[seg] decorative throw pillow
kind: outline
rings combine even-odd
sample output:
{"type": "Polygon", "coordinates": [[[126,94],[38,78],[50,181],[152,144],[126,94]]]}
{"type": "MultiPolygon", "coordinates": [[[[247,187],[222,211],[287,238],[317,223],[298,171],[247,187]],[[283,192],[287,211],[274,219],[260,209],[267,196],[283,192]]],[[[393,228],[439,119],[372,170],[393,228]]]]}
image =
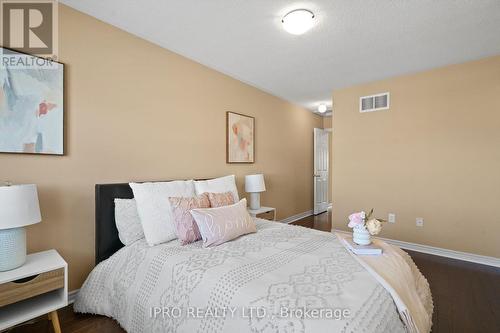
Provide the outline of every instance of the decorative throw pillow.
{"type": "Polygon", "coordinates": [[[195,209],[191,210],[191,214],[195,220],[201,234],[203,241],[203,247],[209,247],[219,245],[233,239],[246,234],[256,232],[256,226],[254,221],[250,216],[247,210],[247,203],[245,198],[237,203],[229,206],[213,208],[201,209],[195,209]]]}
{"type": "Polygon", "coordinates": [[[172,210],[177,236],[181,243],[181,245],[185,245],[201,239],[201,236],[198,228],[190,212],[190,210],[197,208],[210,208],[210,203],[209,198],[207,193],[205,193],[196,197],[170,197],[169,200],[172,210]]]}
{"type": "Polygon", "coordinates": [[[234,198],[233,192],[215,193],[210,192],[209,191],[208,196],[210,203],[210,207],[215,208],[215,207],[219,207],[231,205],[235,203],[234,198]]]}
{"type": "Polygon", "coordinates": [[[114,199],[115,207],[115,220],[116,226],[118,230],[118,235],[121,242],[125,245],[129,245],[136,241],[145,237],[144,234],[139,215],[138,214],[137,207],[135,199],[119,199],[114,199]]]}
{"type": "Polygon", "coordinates": [[[235,179],[234,175],[226,176],[209,180],[197,181],[194,182],[196,193],[198,195],[206,192],[211,193],[217,193],[232,192],[235,203],[239,201],[238,191],[236,186],[235,179]]]}
{"type": "Polygon", "coordinates": [[[152,183],[130,183],[137,204],[137,208],[141,221],[147,243],[151,246],[163,243],[172,240],[176,238],[176,232],[170,204],[168,198],[171,197],[194,197],[195,193],[193,180],[187,181],[156,182],[152,183]]]}

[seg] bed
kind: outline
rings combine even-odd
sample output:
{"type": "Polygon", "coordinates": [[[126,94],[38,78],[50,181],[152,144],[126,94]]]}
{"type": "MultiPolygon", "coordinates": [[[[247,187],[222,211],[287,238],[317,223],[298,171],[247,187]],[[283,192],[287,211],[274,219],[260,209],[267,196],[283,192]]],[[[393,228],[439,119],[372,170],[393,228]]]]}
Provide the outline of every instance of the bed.
{"type": "Polygon", "coordinates": [[[96,185],[96,265],[82,287],[74,304],[75,311],[103,315],[114,318],[128,332],[343,332],[405,332],[406,328],[399,315],[391,294],[348,252],[334,234],[260,219],[256,219],[257,231],[213,248],[203,248],[200,241],[182,247],[177,240],[150,247],[143,239],[127,246],[121,245],[114,221],[114,198],[133,198],[129,184],[96,185]]]}

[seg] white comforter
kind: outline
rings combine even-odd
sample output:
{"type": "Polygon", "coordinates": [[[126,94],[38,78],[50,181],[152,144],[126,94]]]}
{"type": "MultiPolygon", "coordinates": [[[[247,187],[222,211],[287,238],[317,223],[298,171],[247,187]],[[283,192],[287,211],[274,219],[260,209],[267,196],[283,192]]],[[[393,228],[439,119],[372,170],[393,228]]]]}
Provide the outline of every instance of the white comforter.
{"type": "Polygon", "coordinates": [[[244,236],[214,248],[203,249],[200,242],[181,247],[177,240],[150,248],[143,239],[123,248],[94,268],[79,293],[73,309],[78,312],[100,314],[115,318],[127,332],[239,332],[405,332],[404,326],[391,296],[347,251],[339,242],[334,234],[257,219],[257,233],[244,236]]]}

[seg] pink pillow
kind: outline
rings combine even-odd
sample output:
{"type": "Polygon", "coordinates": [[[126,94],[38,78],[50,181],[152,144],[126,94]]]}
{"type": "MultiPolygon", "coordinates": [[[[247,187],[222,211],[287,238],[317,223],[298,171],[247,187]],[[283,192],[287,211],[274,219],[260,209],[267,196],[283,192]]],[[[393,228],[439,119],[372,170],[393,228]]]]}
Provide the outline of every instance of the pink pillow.
{"type": "Polygon", "coordinates": [[[256,232],[256,226],[254,221],[250,216],[247,210],[247,204],[246,199],[243,199],[235,204],[221,207],[205,209],[195,209],[191,210],[191,214],[195,220],[201,234],[203,241],[203,246],[207,247],[219,245],[242,235],[256,232]]]}
{"type": "Polygon", "coordinates": [[[230,205],[235,204],[234,200],[234,196],[232,192],[216,193],[209,192],[208,195],[211,207],[213,208],[218,207],[226,206],[230,205]]]}
{"type": "Polygon", "coordinates": [[[190,210],[196,208],[209,208],[210,204],[207,193],[205,193],[195,197],[169,197],[169,201],[171,206],[177,236],[183,246],[201,239],[201,236],[197,226],[190,213],[190,210]]]}

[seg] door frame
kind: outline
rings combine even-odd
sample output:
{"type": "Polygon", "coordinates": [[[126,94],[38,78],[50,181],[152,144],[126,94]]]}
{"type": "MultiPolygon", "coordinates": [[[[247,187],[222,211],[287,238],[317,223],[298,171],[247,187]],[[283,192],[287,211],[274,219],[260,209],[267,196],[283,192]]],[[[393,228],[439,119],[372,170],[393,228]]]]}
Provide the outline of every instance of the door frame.
{"type": "Polygon", "coordinates": [[[313,214],[316,215],[327,211],[330,205],[328,196],[329,190],[328,186],[329,182],[330,155],[330,142],[327,138],[327,156],[326,160],[327,170],[323,171],[324,175],[317,175],[317,160],[316,156],[317,150],[317,131],[321,131],[327,133],[331,132],[331,129],[314,128],[313,135],[314,136],[313,141],[313,214]],[[326,201],[318,205],[316,198],[318,192],[317,189],[317,184],[316,177],[326,178],[326,201]]]}

